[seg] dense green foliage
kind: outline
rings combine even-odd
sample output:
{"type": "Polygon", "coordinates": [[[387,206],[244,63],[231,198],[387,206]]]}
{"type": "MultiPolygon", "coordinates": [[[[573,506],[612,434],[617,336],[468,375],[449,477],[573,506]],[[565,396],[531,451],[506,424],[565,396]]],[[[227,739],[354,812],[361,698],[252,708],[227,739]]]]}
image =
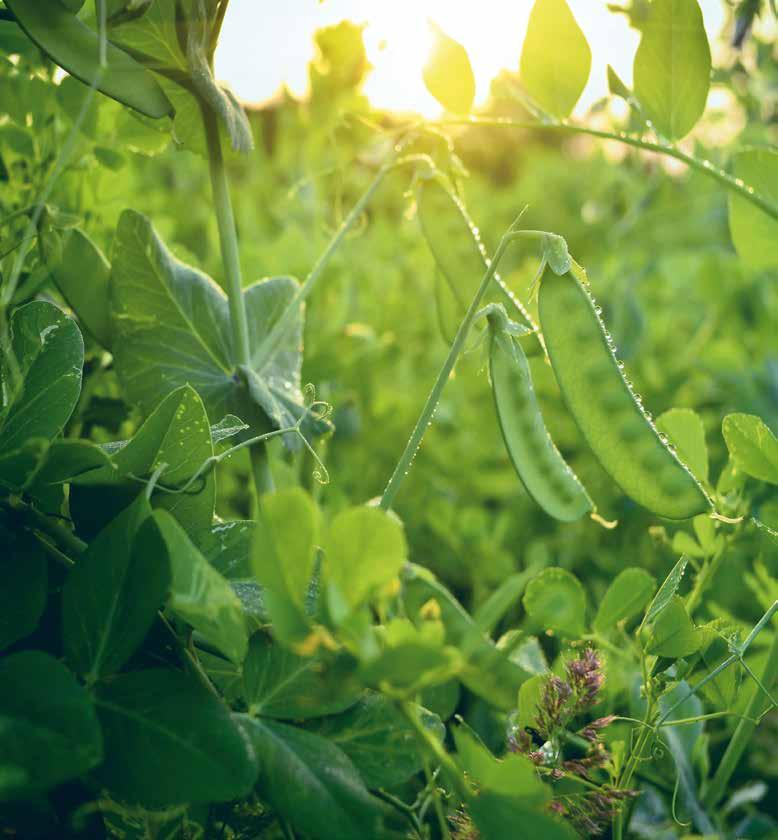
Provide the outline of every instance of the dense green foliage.
{"type": "Polygon", "coordinates": [[[6,0],[0,18],[0,827],[10,837],[424,838],[773,836],[778,832],[775,707],[778,678],[778,425],[778,169],[775,47],[746,31],[762,4],[742,1],[731,13],[736,46],[711,53],[696,0],[636,0],[621,10],[641,32],[632,93],[609,71],[610,95],[580,123],[568,120],[591,72],[591,50],[564,0],[535,0],[517,74],[495,79],[489,104],[473,116],[474,79],[466,51],[437,26],[424,80],[450,116],[433,124],[372,110],[360,90],[368,67],[359,28],[347,22],[318,33],[309,101],[287,97],[247,115],[210,69],[228,0],[111,0],[95,3],[6,0]],[[704,110],[711,86],[727,95],[725,111],[704,110]]]}

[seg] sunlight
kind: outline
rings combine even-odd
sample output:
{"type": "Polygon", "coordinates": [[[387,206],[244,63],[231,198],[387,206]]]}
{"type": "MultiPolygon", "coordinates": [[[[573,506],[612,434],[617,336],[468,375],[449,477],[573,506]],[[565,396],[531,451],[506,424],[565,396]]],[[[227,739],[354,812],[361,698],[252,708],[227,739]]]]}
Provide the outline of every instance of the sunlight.
{"type": "MultiPolygon", "coordinates": [[[[452,2],[448,0],[377,0],[300,0],[286,4],[263,4],[253,0],[232,0],[217,57],[217,75],[231,84],[238,95],[247,102],[267,101],[285,83],[295,95],[304,96],[307,88],[307,65],[314,55],[312,36],[316,29],[346,19],[365,24],[365,46],[373,68],[365,84],[365,92],[374,106],[397,111],[412,111],[431,117],[440,114],[440,107],[423,86],[421,71],[431,42],[427,19],[432,19],[468,50],[477,83],[476,106],[486,102],[490,82],[503,68],[516,71],[532,0],[482,0],[477,4],[452,2]]],[[[580,114],[607,92],[606,65],[611,64],[628,85],[631,81],[632,60],[639,40],[638,32],[629,28],[625,16],[609,12],[605,0],[569,0],[570,6],[592,49],[593,61],[589,83],[575,111],[580,114]]],[[[722,0],[701,0],[701,5],[710,39],[715,38],[725,20],[722,0]]]]}

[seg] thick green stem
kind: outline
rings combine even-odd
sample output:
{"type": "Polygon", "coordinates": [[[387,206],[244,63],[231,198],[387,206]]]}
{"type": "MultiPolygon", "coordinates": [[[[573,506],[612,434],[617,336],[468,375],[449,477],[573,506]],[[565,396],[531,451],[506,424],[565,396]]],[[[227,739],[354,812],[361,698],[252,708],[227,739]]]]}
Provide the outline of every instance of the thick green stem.
{"type": "Polygon", "coordinates": [[[217,119],[210,108],[203,104],[203,115],[209,155],[209,166],[225,276],[225,283],[229,304],[234,356],[238,365],[248,365],[250,361],[250,352],[247,317],[243,293],[237,235],[217,119]]]}
{"type": "MultiPolygon", "coordinates": [[[[234,357],[239,366],[250,366],[251,358],[247,317],[242,282],[237,235],[217,119],[211,109],[203,105],[203,116],[209,151],[209,165],[214,202],[216,212],[230,313],[234,357]]],[[[273,491],[274,487],[266,446],[262,444],[251,449],[252,476],[258,502],[262,495],[273,491]]]]}
{"type": "MultiPolygon", "coordinates": [[[[766,701],[761,686],[753,684],[753,694],[743,717],[736,728],[713,778],[703,798],[703,805],[709,808],[715,807],[726,792],[730,780],[754,731],[766,701]]],[[[774,632],[767,659],[761,677],[761,683],[769,692],[778,678],[778,628],[774,628],[774,632]]],[[[766,613],[769,621],[775,609],[766,613]]],[[[759,630],[755,627],[749,639],[759,630]]]]}
{"type": "Polygon", "coordinates": [[[409,470],[437,408],[442,393],[463,348],[468,334],[479,308],[482,299],[497,269],[499,263],[510,242],[519,237],[532,238],[540,238],[545,235],[544,231],[509,231],[501,240],[461,323],[460,324],[446,359],[429,394],[410,437],[381,498],[380,507],[385,510],[390,509],[402,483],[409,470]]]}
{"type": "Polygon", "coordinates": [[[58,521],[45,515],[32,506],[16,497],[11,497],[1,503],[23,519],[25,524],[30,530],[37,531],[51,538],[66,554],[78,556],[89,546],[58,521]]]}
{"type": "Polygon", "coordinates": [[[758,193],[754,188],[716,166],[709,160],[701,159],[685,152],[673,145],[649,141],[621,132],[610,132],[577,125],[570,123],[547,123],[530,120],[515,120],[507,118],[473,118],[447,119],[438,124],[459,125],[476,125],[527,129],[576,134],[583,134],[602,139],[611,140],[637,148],[673,158],[719,182],[728,189],[756,206],[772,218],[778,220],[778,205],[758,193]]]}

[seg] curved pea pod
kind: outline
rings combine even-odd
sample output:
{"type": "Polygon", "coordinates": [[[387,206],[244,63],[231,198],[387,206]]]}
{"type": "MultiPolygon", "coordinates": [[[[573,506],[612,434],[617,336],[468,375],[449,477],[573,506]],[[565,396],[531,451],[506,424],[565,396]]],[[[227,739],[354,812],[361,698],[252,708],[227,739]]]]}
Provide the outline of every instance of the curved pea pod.
{"type": "MultiPolygon", "coordinates": [[[[27,36],[58,65],[86,84],[92,84],[99,71],[99,36],[66,8],[60,0],[9,0],[6,4],[27,36]]],[[[173,114],[172,105],[150,71],[125,52],[109,42],[106,51],[107,63],[97,88],[103,93],[149,117],[160,118],[173,114]]]]}
{"type": "MultiPolygon", "coordinates": [[[[436,300],[439,322],[445,340],[452,339],[489,264],[489,260],[479,234],[462,203],[452,192],[439,175],[421,180],[416,195],[418,214],[423,233],[438,269],[436,300]]],[[[531,316],[518,299],[496,273],[493,281],[499,289],[499,298],[512,311],[517,312],[525,323],[537,331],[531,316]]]]}
{"type": "Polygon", "coordinates": [[[663,439],[625,377],[588,286],[584,270],[574,264],[570,272],[560,276],[547,271],[541,282],[539,294],[539,315],[548,354],[564,400],[592,451],[615,483],[636,502],[655,514],[670,519],[685,519],[709,511],[711,503],[701,485],[663,439]]]}
{"type": "Polygon", "coordinates": [[[507,451],[518,475],[530,496],[549,515],[564,522],[571,522],[594,510],[593,502],[577,477],[560,454],[546,428],[533,386],[528,361],[520,345],[500,324],[498,319],[489,315],[489,370],[497,416],[507,451]]]}

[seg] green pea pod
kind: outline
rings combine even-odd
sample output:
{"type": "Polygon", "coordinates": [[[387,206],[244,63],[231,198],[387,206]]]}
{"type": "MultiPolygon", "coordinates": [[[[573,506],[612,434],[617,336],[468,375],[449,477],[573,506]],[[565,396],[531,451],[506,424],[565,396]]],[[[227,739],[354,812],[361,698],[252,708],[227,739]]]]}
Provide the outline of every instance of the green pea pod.
{"type": "MultiPolygon", "coordinates": [[[[469,217],[465,208],[439,176],[421,180],[416,196],[418,213],[423,233],[444,282],[435,289],[439,320],[444,338],[449,340],[453,337],[490,262],[478,231],[469,217]]],[[[523,321],[536,330],[532,317],[496,273],[493,280],[500,291],[500,298],[510,310],[519,313],[523,321]]]]}
{"type": "Polygon", "coordinates": [[[614,347],[601,319],[583,270],[574,264],[569,273],[559,276],[547,271],[541,282],[539,294],[539,315],[548,354],[564,399],[585,439],[605,470],[626,495],[653,513],[669,519],[685,519],[709,511],[711,503],[701,485],[661,436],[623,373],[623,365],[617,360],[614,347]]]}
{"type": "MultiPolygon", "coordinates": [[[[99,71],[99,36],[73,14],[58,0],[9,0],[6,4],[27,36],[58,65],[86,84],[92,84],[99,71]]],[[[149,117],[160,118],[172,114],[172,106],[151,72],[125,52],[109,42],[107,46],[107,65],[103,70],[98,87],[101,92],[149,117]]]]}
{"type": "Polygon", "coordinates": [[[489,367],[496,412],[507,451],[518,475],[530,496],[552,517],[565,522],[572,522],[594,509],[593,503],[582,484],[560,454],[546,428],[533,386],[528,361],[520,345],[500,323],[501,319],[489,314],[489,367]]]}

